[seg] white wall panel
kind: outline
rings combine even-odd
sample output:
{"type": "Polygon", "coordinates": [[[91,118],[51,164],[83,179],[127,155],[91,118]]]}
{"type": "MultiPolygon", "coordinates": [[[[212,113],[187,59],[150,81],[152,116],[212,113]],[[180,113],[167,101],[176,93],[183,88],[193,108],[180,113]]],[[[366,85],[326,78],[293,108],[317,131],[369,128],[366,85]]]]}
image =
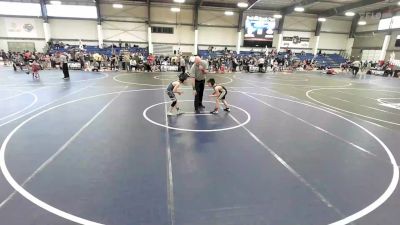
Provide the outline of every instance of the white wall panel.
{"type": "Polygon", "coordinates": [[[31,40],[4,40],[0,39],[0,49],[2,49],[6,51],[8,51],[8,42],[33,42],[35,45],[36,51],[41,52],[42,52],[46,45],[46,43],[43,39],[43,41],[31,40]]]}
{"type": "Polygon", "coordinates": [[[0,17],[0,37],[8,37],[6,29],[5,20],[4,20],[5,18],[4,17],[0,17]]]}
{"type": "Polygon", "coordinates": [[[81,20],[75,20],[55,19],[49,20],[51,31],[52,38],[59,39],[80,39],[93,40],[97,40],[97,21],[81,20]]]}
{"type": "Polygon", "coordinates": [[[372,31],[377,31],[378,29],[378,25],[380,24],[375,23],[377,24],[369,24],[362,26],[358,26],[356,30],[356,32],[372,31]]]}
{"type": "Polygon", "coordinates": [[[229,45],[236,46],[237,38],[237,30],[234,28],[225,28],[205,27],[200,27],[199,30],[199,44],[202,45],[229,45]]]}
{"type": "MultiPolygon", "coordinates": [[[[0,37],[13,37],[13,36],[8,34],[7,29],[6,20],[10,21],[14,20],[18,22],[16,23],[28,23],[34,26],[35,32],[35,38],[44,38],[43,23],[41,19],[27,18],[12,18],[0,17],[0,37]]],[[[20,35],[18,37],[22,38],[26,38],[25,37],[20,35]]],[[[27,36],[26,36],[27,39],[29,37],[27,36]]]]}
{"type": "Polygon", "coordinates": [[[112,4],[101,4],[100,8],[102,17],[107,20],[108,19],[120,20],[135,21],[147,21],[147,6],[124,5],[124,8],[120,9],[116,9],[112,7],[112,4]]]}
{"type": "Polygon", "coordinates": [[[179,51],[178,50],[183,53],[193,53],[194,47],[193,45],[189,46],[190,45],[174,45],[173,48],[173,50],[179,51]]]}
{"type": "Polygon", "coordinates": [[[347,34],[335,34],[321,33],[320,37],[319,48],[320,49],[329,49],[340,50],[344,50],[347,48],[346,47],[348,36],[347,34]]]}
{"type": "MultiPolygon", "coordinates": [[[[399,37],[400,33],[398,30],[397,32],[393,32],[391,36],[391,38],[388,49],[388,53],[390,51],[396,50],[400,50],[400,47],[395,47],[395,43],[398,35],[399,37]]],[[[398,56],[397,58],[399,58],[398,56]]]]}
{"type": "MultiPolygon", "coordinates": [[[[226,16],[224,15],[224,11],[216,11],[204,10],[200,10],[199,13],[199,24],[212,25],[231,26],[237,26],[238,20],[238,13],[236,13],[232,16],[226,16]]],[[[242,19],[245,20],[245,17],[242,19]]]]}
{"type": "Polygon", "coordinates": [[[147,25],[144,23],[122,22],[107,22],[107,21],[102,23],[103,31],[103,36],[105,41],[117,41],[119,40],[131,42],[147,42],[147,25]]]}
{"type": "MultiPolygon", "coordinates": [[[[174,30],[174,34],[166,34],[152,33],[152,39],[154,43],[161,43],[182,44],[194,44],[194,32],[192,26],[173,26],[174,30]]],[[[161,26],[161,27],[165,26],[169,27],[171,26],[164,25],[160,25],[154,24],[154,26],[161,26]]]]}
{"type": "Polygon", "coordinates": [[[286,16],[284,23],[284,27],[283,25],[284,30],[299,30],[314,31],[316,27],[317,20],[316,18],[300,17],[290,16],[286,16]]]}
{"type": "Polygon", "coordinates": [[[151,10],[152,23],[158,23],[156,22],[165,23],[173,23],[182,24],[180,23],[187,24],[192,24],[193,18],[193,10],[191,9],[181,9],[181,12],[177,13],[170,11],[170,8],[164,7],[152,7],[151,10]]]}
{"type": "Polygon", "coordinates": [[[353,22],[349,21],[337,20],[332,20],[328,18],[327,21],[322,23],[321,31],[330,32],[343,32],[348,33],[350,32],[351,24],[353,22]]]}
{"type": "Polygon", "coordinates": [[[374,62],[378,61],[381,53],[381,50],[363,50],[361,59],[363,60],[361,61],[374,61],[374,62]]]}
{"type": "Polygon", "coordinates": [[[383,44],[384,36],[386,36],[382,33],[377,33],[373,35],[371,33],[370,35],[356,36],[354,43],[354,48],[381,48],[383,44]]]}

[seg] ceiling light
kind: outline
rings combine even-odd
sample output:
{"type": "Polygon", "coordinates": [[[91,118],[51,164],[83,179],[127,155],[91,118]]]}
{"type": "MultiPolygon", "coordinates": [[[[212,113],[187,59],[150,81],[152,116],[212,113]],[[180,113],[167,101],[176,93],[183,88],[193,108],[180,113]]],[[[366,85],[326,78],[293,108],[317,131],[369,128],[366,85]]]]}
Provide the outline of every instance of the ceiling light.
{"type": "Polygon", "coordinates": [[[400,0],[398,3],[399,7],[400,5],[400,0]]]}
{"type": "Polygon", "coordinates": [[[345,15],[350,17],[355,16],[355,13],[351,11],[349,11],[345,13],[345,15]]]}
{"type": "Polygon", "coordinates": [[[227,16],[231,16],[234,15],[234,12],[230,11],[225,11],[225,13],[223,13],[227,16]]]}
{"type": "Polygon", "coordinates": [[[304,12],[305,11],[304,7],[296,7],[295,6],[294,11],[299,12],[304,12]]]}
{"type": "Polygon", "coordinates": [[[53,5],[61,5],[62,4],[61,1],[51,1],[49,2],[53,5]]]}
{"type": "Polygon", "coordinates": [[[175,3],[184,3],[186,1],[184,0],[174,0],[175,3]]]}
{"type": "Polygon", "coordinates": [[[363,26],[367,24],[367,22],[363,20],[364,21],[359,21],[358,24],[359,25],[363,26]]]}
{"type": "Polygon", "coordinates": [[[326,20],[326,18],[321,18],[323,17],[317,19],[319,20],[317,21],[321,22],[325,22],[326,20]]]}
{"type": "Polygon", "coordinates": [[[113,4],[113,8],[123,8],[123,5],[121,4],[113,4]]]}
{"type": "Polygon", "coordinates": [[[180,8],[174,7],[170,9],[172,10],[170,11],[175,12],[180,12],[180,8]]]}
{"type": "Polygon", "coordinates": [[[274,14],[276,15],[273,15],[273,17],[278,19],[282,18],[282,15],[278,14],[274,14]]]}
{"type": "Polygon", "coordinates": [[[248,3],[244,2],[239,2],[237,5],[238,7],[243,8],[247,8],[248,7],[248,3]]]}

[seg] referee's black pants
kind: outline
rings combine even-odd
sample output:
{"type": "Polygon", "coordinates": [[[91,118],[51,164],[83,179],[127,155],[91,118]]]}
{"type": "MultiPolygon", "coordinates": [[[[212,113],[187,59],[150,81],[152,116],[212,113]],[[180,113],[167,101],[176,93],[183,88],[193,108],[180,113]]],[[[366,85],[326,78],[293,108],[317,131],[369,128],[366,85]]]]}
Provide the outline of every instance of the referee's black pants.
{"type": "Polygon", "coordinates": [[[352,71],[353,69],[352,73],[353,71],[353,76],[356,76],[357,75],[359,71],[359,67],[353,67],[352,71]]]}
{"type": "Polygon", "coordinates": [[[205,85],[205,80],[200,80],[202,81],[195,80],[195,89],[197,94],[196,94],[194,103],[194,107],[196,111],[200,109],[201,106],[203,106],[202,102],[203,100],[203,96],[205,85]]]}
{"type": "Polygon", "coordinates": [[[62,68],[64,76],[64,78],[69,78],[69,74],[68,63],[63,63],[62,68]]]}

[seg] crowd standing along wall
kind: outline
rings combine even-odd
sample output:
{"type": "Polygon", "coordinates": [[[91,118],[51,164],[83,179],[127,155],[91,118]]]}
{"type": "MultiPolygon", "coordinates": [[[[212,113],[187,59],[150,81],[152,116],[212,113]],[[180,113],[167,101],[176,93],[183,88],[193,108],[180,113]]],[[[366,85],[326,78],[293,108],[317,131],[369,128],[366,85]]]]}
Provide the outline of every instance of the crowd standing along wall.
{"type": "MultiPolygon", "coordinates": [[[[111,4],[101,4],[102,26],[103,39],[106,44],[116,43],[120,41],[138,44],[142,47],[148,47],[148,32],[147,5],[124,5],[124,9],[114,9],[111,4]]],[[[171,12],[170,8],[157,5],[151,7],[151,26],[173,28],[173,34],[152,33],[152,44],[160,44],[171,45],[172,49],[187,53],[194,52],[194,41],[195,37],[193,19],[194,11],[192,7],[183,7],[179,13],[171,12]]],[[[238,34],[238,11],[232,16],[225,16],[224,11],[208,8],[199,9],[198,49],[206,49],[210,46],[215,46],[218,50],[226,47],[230,50],[236,50],[238,34]]],[[[39,18],[0,17],[0,49],[8,50],[8,41],[34,42],[37,51],[42,51],[46,44],[44,40],[43,20],[39,18]],[[7,22],[22,19],[33,24],[37,32],[35,37],[25,34],[13,37],[8,31],[7,22]]],[[[97,20],[50,18],[49,21],[51,38],[71,44],[78,44],[81,39],[85,44],[98,45],[97,20]]],[[[329,19],[323,24],[318,48],[328,53],[345,50],[351,21],[329,19]]],[[[311,53],[315,43],[316,16],[305,15],[303,16],[296,15],[286,16],[283,28],[283,37],[290,37],[296,36],[309,39],[308,47],[291,47],[296,52],[305,51],[311,53]]],[[[263,12],[250,10],[245,13],[242,26],[247,15],[272,16],[274,12],[263,12]]],[[[242,48],[244,51],[248,50],[261,51],[261,48],[242,48]]],[[[273,46],[277,48],[277,35],[275,31],[273,46]]],[[[243,45],[244,31],[242,31],[241,42],[243,45]]],[[[281,48],[286,48],[282,43],[281,48]]]]}

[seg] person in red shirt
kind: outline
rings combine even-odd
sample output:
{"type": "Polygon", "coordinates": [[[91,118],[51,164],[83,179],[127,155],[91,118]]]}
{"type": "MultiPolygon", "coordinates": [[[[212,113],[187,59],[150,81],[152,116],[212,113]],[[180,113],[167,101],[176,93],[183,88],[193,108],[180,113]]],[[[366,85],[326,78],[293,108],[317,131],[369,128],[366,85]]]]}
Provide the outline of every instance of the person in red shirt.
{"type": "Polygon", "coordinates": [[[39,64],[38,64],[36,60],[32,63],[32,74],[33,78],[39,79],[40,78],[39,71],[41,69],[39,64]]]}
{"type": "Polygon", "coordinates": [[[149,65],[153,65],[153,63],[155,59],[153,55],[151,54],[149,54],[148,58],[147,56],[147,60],[149,64],[149,65]]]}
{"type": "Polygon", "coordinates": [[[147,64],[150,69],[150,73],[151,72],[153,71],[153,67],[155,59],[153,55],[152,56],[151,52],[147,58],[147,64]]]}
{"type": "Polygon", "coordinates": [[[29,51],[27,51],[23,54],[24,64],[27,70],[26,74],[27,74],[31,73],[29,72],[30,68],[29,63],[30,63],[29,61],[31,58],[31,52],[29,51]]]}

